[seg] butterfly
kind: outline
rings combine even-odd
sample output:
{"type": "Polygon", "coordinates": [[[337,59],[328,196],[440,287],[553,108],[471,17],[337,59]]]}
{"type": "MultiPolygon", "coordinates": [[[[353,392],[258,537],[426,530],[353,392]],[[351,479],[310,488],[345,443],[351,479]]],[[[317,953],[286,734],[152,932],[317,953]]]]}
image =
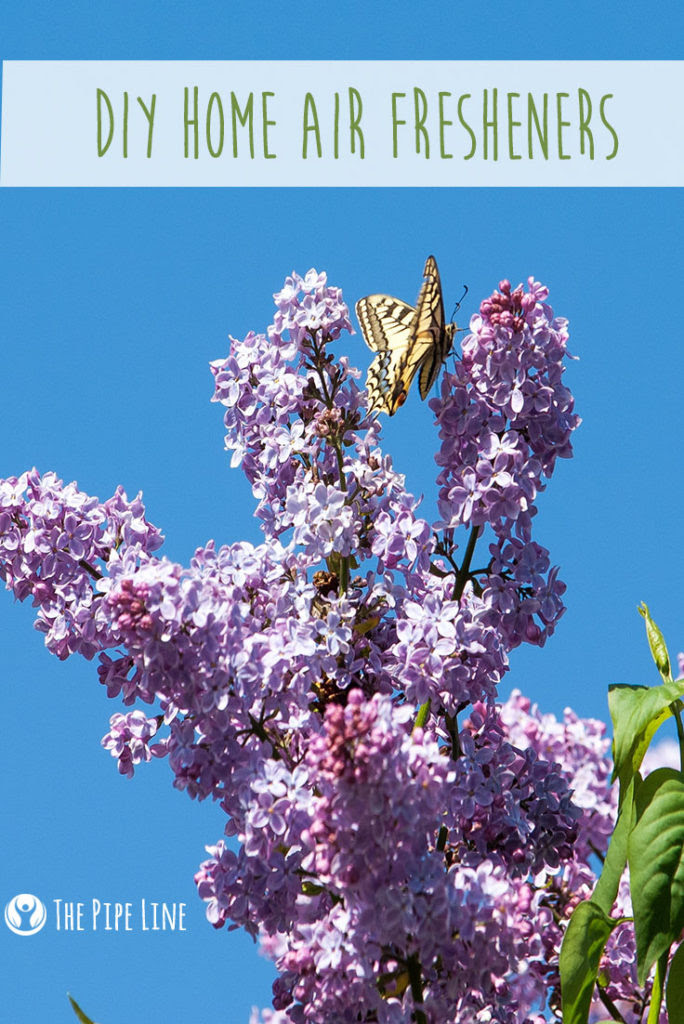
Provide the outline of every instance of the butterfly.
{"type": "Polygon", "coordinates": [[[419,389],[422,400],[426,398],[442,364],[450,352],[457,327],[455,323],[445,323],[442,289],[437,265],[433,256],[428,256],[423,273],[424,280],[415,307],[389,295],[373,294],[360,299],[356,305],[356,312],[367,346],[377,353],[368,370],[366,385],[369,397],[368,412],[382,411],[392,416],[405,402],[413,378],[419,370],[419,389]]]}

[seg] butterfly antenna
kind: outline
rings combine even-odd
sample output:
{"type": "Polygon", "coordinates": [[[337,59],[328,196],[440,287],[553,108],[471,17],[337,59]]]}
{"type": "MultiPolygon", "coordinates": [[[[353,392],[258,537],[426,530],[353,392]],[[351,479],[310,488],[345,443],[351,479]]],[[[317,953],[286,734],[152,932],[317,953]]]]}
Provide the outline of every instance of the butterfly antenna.
{"type": "Polygon", "coordinates": [[[451,319],[454,320],[456,314],[460,308],[468,292],[468,286],[464,284],[463,287],[463,291],[462,295],[455,305],[452,315],[451,319]]]}

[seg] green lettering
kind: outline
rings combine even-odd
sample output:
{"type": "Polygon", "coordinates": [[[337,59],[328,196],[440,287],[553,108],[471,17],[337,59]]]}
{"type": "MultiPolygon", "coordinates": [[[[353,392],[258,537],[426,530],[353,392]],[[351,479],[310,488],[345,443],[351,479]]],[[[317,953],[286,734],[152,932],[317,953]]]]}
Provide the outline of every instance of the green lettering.
{"type": "Polygon", "coordinates": [[[333,151],[334,159],[339,159],[339,92],[334,92],[334,118],[333,141],[333,151]]]}
{"type": "Polygon", "coordinates": [[[416,154],[419,155],[421,151],[421,135],[425,143],[425,156],[428,160],[430,153],[429,138],[425,126],[425,122],[428,108],[427,99],[423,91],[419,87],[414,87],[414,113],[416,154]]]}
{"type": "Polygon", "coordinates": [[[590,95],[585,89],[578,88],[579,108],[580,151],[583,156],[585,152],[585,135],[588,136],[589,158],[594,160],[594,144],[593,135],[589,127],[589,123],[591,119],[592,107],[590,95]]]}
{"type": "Polygon", "coordinates": [[[396,102],[398,98],[405,98],[406,94],[404,93],[393,93],[391,94],[392,102],[393,138],[393,157],[397,159],[398,153],[398,134],[397,129],[399,125],[405,125],[406,121],[398,118],[397,113],[397,104],[396,102]]]}
{"type": "Polygon", "coordinates": [[[207,146],[210,156],[213,158],[219,157],[222,153],[224,142],[224,118],[222,102],[217,92],[212,92],[207,106],[206,121],[206,136],[207,146]],[[217,106],[218,111],[219,131],[219,138],[218,147],[214,150],[212,136],[212,115],[214,106],[217,106]]]}
{"type": "Polygon", "coordinates": [[[495,87],[492,91],[492,101],[493,113],[491,121],[487,119],[489,102],[488,94],[488,90],[484,89],[483,116],[483,159],[488,160],[488,134],[487,129],[491,128],[493,132],[493,159],[496,163],[498,159],[498,110],[497,101],[498,91],[495,87]]]}
{"type": "Polygon", "coordinates": [[[189,118],[189,89],[185,86],[184,93],[184,155],[187,159],[189,155],[189,143],[188,128],[192,126],[194,130],[194,158],[198,160],[199,154],[199,133],[198,110],[198,88],[196,85],[193,90],[193,117],[189,118]]]}
{"type": "Polygon", "coordinates": [[[513,131],[514,127],[522,127],[522,122],[513,119],[513,100],[520,98],[520,93],[507,93],[507,100],[508,124],[508,135],[509,157],[512,161],[522,159],[522,155],[514,153],[514,148],[513,131]]]}
{"type": "Polygon", "coordinates": [[[570,122],[562,121],[562,100],[565,98],[569,98],[569,94],[565,93],[557,93],[557,114],[558,136],[558,149],[559,159],[563,160],[567,160],[571,159],[570,155],[564,154],[563,151],[563,146],[562,131],[563,127],[570,127],[570,122]]]}
{"type": "Polygon", "coordinates": [[[124,91],[123,96],[123,157],[128,158],[128,95],[127,91],[124,91]]]}
{"type": "Polygon", "coordinates": [[[141,107],[148,121],[148,140],[146,156],[150,159],[152,152],[153,131],[155,111],[156,101],[156,94],[153,94],[152,97],[150,109],[148,110],[141,97],[137,96],[137,101],[141,107]]]}
{"type": "Polygon", "coordinates": [[[450,92],[438,92],[439,123],[440,155],[441,159],[453,159],[453,154],[446,152],[444,130],[447,125],[452,126],[453,122],[445,118],[444,113],[444,98],[452,96],[450,92]]]}
{"type": "Polygon", "coordinates": [[[362,100],[359,91],[353,87],[349,87],[349,106],[350,128],[350,150],[353,155],[356,151],[356,137],[358,137],[359,151],[359,158],[364,160],[365,152],[365,142],[363,132],[360,126],[362,114],[362,100]]]}
{"type": "Polygon", "coordinates": [[[268,151],[268,126],[275,126],[276,122],[268,120],[267,102],[269,97],[274,97],[276,93],[270,92],[262,92],[262,109],[263,131],[263,146],[265,159],[275,159],[277,155],[268,151]]]}
{"type": "Polygon", "coordinates": [[[540,124],[538,113],[535,105],[532,93],[528,93],[528,152],[530,160],[534,158],[532,131],[532,123],[534,122],[537,137],[545,160],[548,160],[549,151],[548,134],[548,93],[543,93],[543,128],[540,124]]]}
{"type": "Polygon", "coordinates": [[[466,160],[473,158],[476,152],[477,143],[475,133],[469,124],[465,119],[463,115],[463,107],[464,101],[471,98],[471,94],[462,94],[459,98],[457,111],[459,122],[469,135],[471,140],[471,151],[463,157],[466,160]]]}
{"type": "Polygon", "coordinates": [[[243,128],[248,124],[248,132],[250,152],[250,157],[253,159],[255,155],[254,136],[253,129],[253,93],[250,93],[246,103],[244,113],[240,109],[235,93],[231,91],[231,110],[233,145],[233,157],[238,157],[237,126],[238,121],[243,128]]]}
{"type": "Polygon", "coordinates": [[[96,92],[97,110],[97,143],[98,157],[102,157],[107,151],[113,139],[114,127],[114,117],[112,105],[106,92],[98,88],[96,92]],[[104,102],[109,120],[109,128],[106,141],[102,142],[103,131],[102,104],[104,102]]]}
{"type": "Polygon", "coordinates": [[[302,156],[305,160],[308,155],[307,151],[308,147],[308,132],[313,132],[315,137],[318,158],[322,158],[322,148],[318,118],[314,99],[312,94],[307,92],[305,96],[303,138],[303,147],[302,156]],[[308,123],[311,116],[312,124],[308,123]]]}
{"type": "Polygon", "coordinates": [[[619,146],[618,136],[611,124],[608,121],[605,116],[604,110],[605,104],[608,99],[613,98],[613,94],[606,94],[601,98],[599,111],[601,120],[610,133],[613,139],[613,151],[605,158],[608,160],[613,159],[617,154],[619,146]]]}

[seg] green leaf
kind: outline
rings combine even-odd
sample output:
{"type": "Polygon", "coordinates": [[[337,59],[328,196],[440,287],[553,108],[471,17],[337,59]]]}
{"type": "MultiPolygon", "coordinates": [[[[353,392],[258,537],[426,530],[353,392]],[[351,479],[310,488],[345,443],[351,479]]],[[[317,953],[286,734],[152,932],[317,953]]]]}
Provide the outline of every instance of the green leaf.
{"type": "Polygon", "coordinates": [[[575,908],[564,937],[560,954],[560,967],[563,1019],[563,1024],[586,1024],[588,1017],[600,961],[608,937],[620,921],[607,916],[601,908],[591,901],[583,901],[575,908]]]}
{"type": "Polygon", "coordinates": [[[610,914],[617,895],[620,880],[627,861],[628,838],[635,820],[634,791],[641,782],[641,778],[637,772],[627,787],[615,828],[612,835],[600,876],[591,898],[591,902],[599,906],[606,914],[610,914]]]}
{"type": "Polygon", "coordinates": [[[639,984],[643,985],[653,964],[679,937],[684,927],[684,777],[674,769],[662,768],[655,771],[639,786],[636,796],[636,822],[628,839],[628,856],[637,950],[637,971],[639,984]]]}
{"type": "Polygon", "coordinates": [[[659,628],[652,619],[647,605],[642,601],[638,610],[645,620],[647,636],[652,656],[657,667],[661,675],[665,681],[671,680],[670,669],[670,662],[666,644],[662,633],[659,628]]]}
{"type": "Polygon", "coordinates": [[[421,706],[418,711],[416,717],[413,727],[413,730],[420,728],[424,728],[429,716],[431,704],[429,697],[421,706]]]}
{"type": "Polygon", "coordinates": [[[666,1002],[669,1024],[684,1024],[684,944],[681,944],[675,953],[671,961],[667,980],[666,997],[666,1002]]]}
{"type": "Polygon", "coordinates": [[[83,1011],[74,999],[67,993],[70,1002],[79,1021],[83,1024],[95,1024],[83,1011]]]}
{"type": "Polygon", "coordinates": [[[656,687],[633,686],[618,684],[609,686],[609,707],[614,730],[613,751],[614,764],[613,781],[619,776],[621,788],[621,801],[632,777],[638,770],[653,736],[662,723],[673,714],[669,706],[684,694],[684,679],[664,683],[656,687]]]}
{"type": "Polygon", "coordinates": [[[647,1024],[658,1024],[660,1017],[662,1002],[665,977],[667,970],[669,952],[669,948],[658,958],[654,975],[649,1008],[648,1011],[647,1024]]]}

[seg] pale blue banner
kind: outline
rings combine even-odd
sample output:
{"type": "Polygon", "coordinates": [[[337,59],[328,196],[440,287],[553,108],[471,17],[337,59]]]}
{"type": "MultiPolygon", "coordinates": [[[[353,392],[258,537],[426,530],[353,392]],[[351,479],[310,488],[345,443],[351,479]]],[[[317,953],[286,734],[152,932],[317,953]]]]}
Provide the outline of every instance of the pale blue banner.
{"type": "Polygon", "coordinates": [[[438,186],[684,186],[684,61],[4,61],[3,66],[0,183],[5,186],[438,186]]]}

